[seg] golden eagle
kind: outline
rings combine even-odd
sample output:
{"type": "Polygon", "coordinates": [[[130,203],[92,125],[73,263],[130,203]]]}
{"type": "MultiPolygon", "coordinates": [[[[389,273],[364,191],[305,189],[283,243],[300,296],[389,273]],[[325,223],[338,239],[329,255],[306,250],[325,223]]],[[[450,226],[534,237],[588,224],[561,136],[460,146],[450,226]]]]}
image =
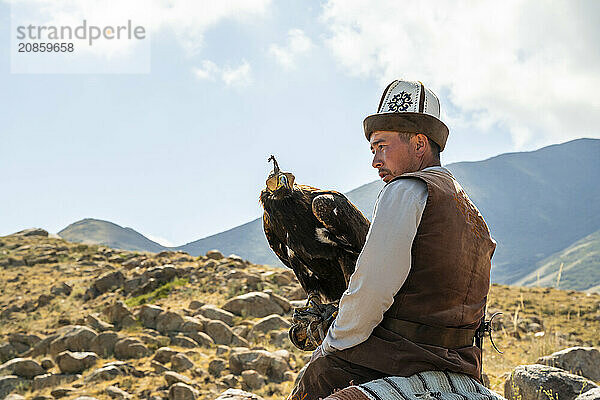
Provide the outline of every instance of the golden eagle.
{"type": "Polygon", "coordinates": [[[309,301],[315,297],[324,302],[335,302],[339,300],[346,289],[350,276],[354,271],[357,258],[363,247],[370,224],[361,212],[342,194],[336,191],[319,189],[305,185],[296,184],[293,174],[281,171],[273,155],[267,161],[273,161],[274,167],[266,182],[266,188],[260,193],[260,201],[264,209],[263,226],[265,234],[271,248],[283,263],[294,271],[301,285],[309,296],[309,301]]]}

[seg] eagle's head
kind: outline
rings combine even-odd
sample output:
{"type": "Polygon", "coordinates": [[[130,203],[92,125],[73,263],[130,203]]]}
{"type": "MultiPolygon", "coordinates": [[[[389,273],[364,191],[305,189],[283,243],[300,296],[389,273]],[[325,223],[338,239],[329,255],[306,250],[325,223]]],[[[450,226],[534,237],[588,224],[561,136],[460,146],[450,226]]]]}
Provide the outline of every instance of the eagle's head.
{"type": "Polygon", "coordinates": [[[292,193],[294,186],[294,182],[295,178],[293,174],[288,172],[282,172],[279,168],[278,164],[273,155],[267,161],[273,161],[274,165],[273,171],[269,175],[266,181],[266,188],[272,198],[279,199],[286,197],[292,193]]]}

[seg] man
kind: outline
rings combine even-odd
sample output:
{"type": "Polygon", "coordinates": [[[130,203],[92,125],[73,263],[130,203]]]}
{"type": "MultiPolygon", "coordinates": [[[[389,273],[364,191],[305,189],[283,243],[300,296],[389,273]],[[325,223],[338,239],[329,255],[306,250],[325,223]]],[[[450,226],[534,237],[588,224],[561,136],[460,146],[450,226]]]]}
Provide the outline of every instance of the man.
{"type": "MultiPolygon", "coordinates": [[[[328,397],[336,390],[388,376],[409,376],[425,371],[447,371],[467,374],[480,381],[481,352],[473,343],[474,334],[483,316],[489,287],[491,259],[496,246],[481,215],[449,171],[441,166],[439,153],[444,150],[449,130],[439,118],[440,112],[439,99],[420,82],[396,81],[391,83],[384,91],[377,113],[367,117],[364,122],[364,131],[374,156],[372,164],[386,184],[378,196],[369,233],[346,291],[340,301],[338,314],[321,346],[316,349],[299,382],[289,398],[293,400],[310,400],[328,397]]],[[[359,393],[347,393],[350,388],[334,394],[331,398],[350,399],[359,393]]]]}

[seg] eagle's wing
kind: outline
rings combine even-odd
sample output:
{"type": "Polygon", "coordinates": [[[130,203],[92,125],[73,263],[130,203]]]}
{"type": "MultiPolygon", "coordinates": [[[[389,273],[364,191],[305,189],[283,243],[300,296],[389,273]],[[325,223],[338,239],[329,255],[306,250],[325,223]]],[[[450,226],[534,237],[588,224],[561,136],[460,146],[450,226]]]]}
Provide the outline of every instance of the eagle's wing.
{"type": "MultiPolygon", "coordinates": [[[[360,252],[365,243],[366,237],[370,224],[367,218],[341,193],[334,191],[328,191],[320,194],[315,197],[312,202],[312,210],[314,215],[325,227],[330,234],[329,238],[337,243],[356,257],[360,252]]],[[[354,265],[349,265],[344,267],[344,274],[347,280],[354,270],[354,265]]]]}
{"type": "Polygon", "coordinates": [[[292,268],[292,266],[288,256],[287,246],[279,239],[275,233],[270,220],[268,213],[264,212],[263,215],[263,227],[267,241],[272,249],[278,257],[288,268],[292,268]]]}

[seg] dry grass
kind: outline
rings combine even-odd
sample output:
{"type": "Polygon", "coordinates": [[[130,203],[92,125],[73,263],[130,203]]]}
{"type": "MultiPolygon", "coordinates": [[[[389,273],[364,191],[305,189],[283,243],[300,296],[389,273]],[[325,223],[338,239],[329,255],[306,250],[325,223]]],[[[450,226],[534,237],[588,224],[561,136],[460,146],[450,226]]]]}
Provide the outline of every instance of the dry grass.
{"type": "MultiPolygon", "coordinates": [[[[54,333],[59,326],[59,319],[62,323],[83,324],[83,317],[92,312],[100,312],[116,299],[127,300],[121,292],[108,293],[87,302],[83,302],[83,294],[95,278],[104,273],[120,267],[117,259],[127,259],[134,255],[129,252],[113,251],[100,247],[76,244],[57,239],[41,238],[22,238],[12,236],[0,238],[0,312],[12,305],[31,305],[26,310],[15,312],[8,318],[0,319],[0,343],[12,332],[35,333],[41,337],[54,333]],[[75,288],[70,296],[57,296],[44,306],[36,308],[35,303],[40,295],[49,293],[50,287],[61,282],[67,282],[75,288]],[[31,258],[45,252],[54,254],[57,262],[30,266],[2,266],[9,256],[14,259],[31,258]]],[[[504,354],[496,354],[487,338],[484,344],[484,371],[489,377],[493,389],[501,393],[506,376],[516,365],[536,362],[539,357],[573,345],[600,346],[600,295],[546,288],[528,288],[493,285],[489,294],[488,311],[501,311],[505,314],[502,325],[494,334],[494,340],[504,354]],[[541,326],[536,329],[535,322],[541,322],[541,326]]],[[[129,299],[131,307],[146,301],[181,313],[193,299],[221,307],[227,299],[250,290],[239,281],[229,280],[211,271],[207,275],[193,281],[179,280],[143,298],[129,299]]],[[[144,378],[120,377],[113,381],[90,385],[83,384],[75,393],[80,396],[86,394],[100,399],[109,399],[104,390],[112,384],[138,396],[146,389],[154,393],[167,389],[163,376],[151,373],[150,356],[137,360],[128,360],[138,369],[150,372],[144,378]]],[[[207,372],[209,362],[216,357],[216,348],[177,349],[191,358],[199,372],[194,374],[186,373],[199,385],[202,398],[209,398],[225,389],[207,372]]],[[[292,390],[292,382],[270,383],[256,393],[267,399],[280,399],[292,390]]],[[[293,371],[297,372],[304,364],[303,357],[307,355],[288,344],[284,348],[291,353],[293,371]]],[[[278,350],[265,335],[254,339],[250,344],[272,351],[278,350]]],[[[246,265],[243,270],[257,275],[269,271],[281,271],[266,266],[246,265]]],[[[207,259],[196,258],[177,266],[190,266],[201,272],[207,259]]],[[[260,284],[259,290],[270,288],[276,293],[281,293],[282,288],[267,279],[260,284]]],[[[141,326],[135,326],[119,333],[134,337],[144,334],[141,326]]],[[[168,338],[159,336],[160,344],[168,343],[168,338]]],[[[35,394],[49,395],[49,389],[35,394]]],[[[236,317],[235,324],[242,322],[242,317],[236,317]]],[[[560,272],[555,286],[560,285],[560,272]]],[[[103,359],[100,364],[112,361],[103,359]]]]}

